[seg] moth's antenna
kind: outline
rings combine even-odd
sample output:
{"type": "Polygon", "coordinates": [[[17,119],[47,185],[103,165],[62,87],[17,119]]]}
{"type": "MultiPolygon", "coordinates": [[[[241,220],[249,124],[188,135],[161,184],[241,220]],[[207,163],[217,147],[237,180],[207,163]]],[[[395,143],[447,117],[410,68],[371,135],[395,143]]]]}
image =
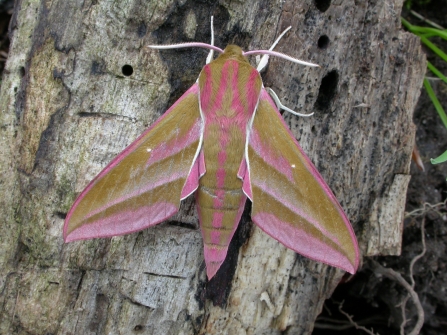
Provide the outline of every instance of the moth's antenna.
{"type": "MultiPolygon", "coordinates": [[[[213,20],[213,16],[211,16],[211,46],[214,46],[214,37],[213,20]]],[[[208,55],[206,60],[206,64],[209,64],[213,59],[214,54],[214,50],[212,49],[211,49],[208,55]]]]}
{"type": "Polygon", "coordinates": [[[223,50],[215,46],[214,45],[214,37],[213,20],[213,16],[211,16],[211,44],[202,43],[198,42],[193,42],[177,44],[163,45],[150,45],[146,46],[149,48],[156,49],[172,49],[181,48],[196,47],[209,49],[210,51],[206,59],[206,64],[208,64],[213,60],[214,52],[215,51],[220,52],[218,53],[223,53],[223,50]]]}
{"type": "Polygon", "coordinates": [[[207,57],[206,61],[206,65],[212,61],[214,55],[214,51],[216,51],[223,54],[223,50],[215,46],[214,45],[214,37],[213,20],[213,16],[211,16],[211,44],[209,44],[198,42],[190,42],[177,44],[161,45],[150,45],[146,46],[149,48],[156,49],[172,49],[183,48],[196,47],[208,49],[210,50],[210,52],[207,57]]]}
{"type": "Polygon", "coordinates": [[[269,50],[255,50],[251,51],[248,51],[243,53],[244,57],[245,56],[260,54],[265,55],[274,56],[285,59],[292,62],[307,66],[315,67],[319,67],[319,65],[314,63],[306,62],[293,57],[289,56],[285,54],[269,50]]]}
{"type": "MultiPolygon", "coordinates": [[[[260,72],[267,66],[269,58],[269,55],[263,55],[257,67],[257,71],[260,72]]],[[[275,41],[269,49],[271,52],[280,40],[286,33],[288,31],[292,28],[291,27],[290,25],[289,27],[285,29],[275,41]]]]}
{"type": "Polygon", "coordinates": [[[147,46],[148,48],[164,50],[165,49],[171,49],[184,48],[195,47],[209,49],[216,51],[223,54],[223,50],[215,46],[206,43],[196,42],[188,42],[186,43],[175,44],[165,45],[149,45],[147,46]]]}
{"type": "Polygon", "coordinates": [[[303,61],[293,57],[277,52],[273,51],[273,49],[277,44],[282,37],[291,29],[291,25],[285,29],[275,41],[272,45],[269,50],[258,50],[248,51],[243,53],[244,56],[255,55],[259,54],[263,55],[257,67],[257,71],[260,72],[265,68],[268,63],[269,56],[274,56],[278,57],[303,65],[315,67],[319,67],[319,65],[312,63],[303,61]]]}

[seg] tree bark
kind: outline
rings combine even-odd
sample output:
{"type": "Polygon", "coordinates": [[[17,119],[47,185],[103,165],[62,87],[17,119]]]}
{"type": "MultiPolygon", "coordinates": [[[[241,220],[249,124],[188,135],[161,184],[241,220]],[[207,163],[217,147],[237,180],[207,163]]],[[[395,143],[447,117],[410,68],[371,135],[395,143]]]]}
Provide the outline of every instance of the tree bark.
{"type": "Polygon", "coordinates": [[[64,0],[40,1],[18,0],[10,27],[12,40],[1,89],[0,221],[2,226],[0,262],[0,334],[309,334],[326,298],[331,294],[343,274],[340,270],[301,257],[252,226],[247,208],[221,271],[209,283],[206,279],[201,239],[192,199],[186,200],[176,218],[155,227],[126,236],[64,244],[61,236],[64,217],[78,194],[103,167],[161,115],[196,79],[205,61],[206,51],[189,49],[174,51],[147,50],[146,45],[191,41],[210,42],[210,15],[215,17],[216,45],[239,44],[244,50],[268,48],[283,29],[291,24],[292,28],[275,50],[320,64],[317,70],[272,58],[264,77],[264,84],[273,88],[287,106],[299,112],[316,112],[312,118],[284,117],[300,143],[332,189],[353,224],[364,256],[377,255],[397,255],[400,251],[405,194],[409,178],[409,167],[415,132],[412,117],[425,71],[425,59],[417,38],[401,30],[400,17],[402,1],[271,1],[241,2],[225,0],[217,1],[68,1],[64,0]]]}

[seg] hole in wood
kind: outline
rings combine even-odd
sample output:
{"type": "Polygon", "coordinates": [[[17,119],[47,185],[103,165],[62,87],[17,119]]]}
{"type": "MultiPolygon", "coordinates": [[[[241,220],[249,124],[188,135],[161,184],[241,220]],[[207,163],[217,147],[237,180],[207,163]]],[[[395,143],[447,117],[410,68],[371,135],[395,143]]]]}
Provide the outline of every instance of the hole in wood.
{"type": "Polygon", "coordinates": [[[127,76],[131,76],[133,73],[133,67],[131,65],[127,65],[127,64],[122,67],[122,74],[127,77],[127,76]]]}
{"type": "Polygon", "coordinates": [[[320,12],[324,12],[330,7],[331,3],[331,0],[315,0],[315,4],[318,10],[322,11],[320,12]]]}
{"type": "Polygon", "coordinates": [[[65,220],[65,219],[67,215],[67,213],[58,211],[57,210],[54,214],[59,218],[65,220]]]}
{"type": "Polygon", "coordinates": [[[318,95],[316,102],[316,107],[320,109],[326,109],[330,106],[331,102],[335,95],[337,89],[339,76],[337,71],[334,70],[330,72],[322,79],[318,95]]]}
{"type": "Polygon", "coordinates": [[[143,326],[141,325],[137,325],[134,327],[134,331],[141,331],[143,328],[143,326]]]}
{"type": "Polygon", "coordinates": [[[328,47],[329,43],[330,40],[329,40],[328,36],[324,35],[323,35],[318,39],[318,43],[317,43],[319,48],[322,49],[326,49],[328,47]]]}

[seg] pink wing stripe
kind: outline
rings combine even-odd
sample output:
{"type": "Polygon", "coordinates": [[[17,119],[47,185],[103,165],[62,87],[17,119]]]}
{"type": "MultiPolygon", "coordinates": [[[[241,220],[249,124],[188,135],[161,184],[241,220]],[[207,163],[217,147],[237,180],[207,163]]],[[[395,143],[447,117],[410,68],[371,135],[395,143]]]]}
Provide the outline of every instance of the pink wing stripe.
{"type": "Polygon", "coordinates": [[[65,242],[69,242],[77,240],[104,237],[109,237],[132,233],[157,224],[163,221],[168,217],[177,212],[177,206],[173,204],[164,202],[160,202],[150,206],[140,207],[134,210],[125,211],[97,220],[93,223],[84,225],[76,229],[66,237],[65,242]]]}
{"type": "Polygon", "coordinates": [[[253,195],[252,197],[252,193],[250,177],[245,157],[244,157],[239,168],[237,175],[243,182],[243,184],[242,189],[246,196],[252,201],[253,195]]]}
{"type": "Polygon", "coordinates": [[[151,165],[176,154],[180,152],[193,143],[197,140],[201,131],[202,122],[198,120],[198,122],[194,123],[192,127],[186,135],[182,138],[177,138],[173,141],[160,143],[160,145],[154,148],[147,148],[147,152],[151,154],[150,155],[146,163],[146,167],[149,167],[151,165]]]}
{"type": "Polygon", "coordinates": [[[276,152],[273,152],[269,146],[264,146],[262,141],[256,129],[252,129],[250,136],[250,144],[258,155],[265,159],[268,163],[270,165],[282,174],[287,177],[288,180],[292,183],[294,183],[293,169],[287,160],[276,152]]]}
{"type": "Polygon", "coordinates": [[[191,194],[198,188],[199,184],[199,178],[201,177],[200,164],[200,155],[198,156],[194,162],[190,172],[181,193],[181,200],[185,199],[187,197],[191,194]]]}
{"type": "Polygon", "coordinates": [[[103,206],[93,211],[92,211],[85,215],[84,220],[88,220],[91,217],[104,211],[113,206],[140,195],[150,191],[156,188],[164,185],[184,177],[182,174],[175,173],[177,174],[172,174],[165,176],[165,178],[157,180],[156,182],[151,181],[145,185],[141,185],[134,191],[126,194],[119,198],[117,198],[103,206]]]}
{"type": "Polygon", "coordinates": [[[304,219],[311,224],[320,231],[337,245],[342,246],[342,245],[336,236],[335,236],[328,231],[322,226],[314,219],[305,214],[301,209],[296,207],[294,204],[290,203],[280,194],[274,191],[272,188],[265,184],[258,181],[256,181],[255,184],[258,187],[265,193],[270,194],[274,198],[284,205],[284,206],[292,211],[304,219]]]}
{"type": "Polygon", "coordinates": [[[320,240],[302,230],[292,227],[289,223],[280,221],[274,214],[260,212],[251,219],[266,233],[282,243],[287,247],[302,255],[314,260],[321,261],[330,265],[341,268],[351,273],[355,273],[355,269],[346,256],[336,250],[331,248],[326,244],[320,240]]]}

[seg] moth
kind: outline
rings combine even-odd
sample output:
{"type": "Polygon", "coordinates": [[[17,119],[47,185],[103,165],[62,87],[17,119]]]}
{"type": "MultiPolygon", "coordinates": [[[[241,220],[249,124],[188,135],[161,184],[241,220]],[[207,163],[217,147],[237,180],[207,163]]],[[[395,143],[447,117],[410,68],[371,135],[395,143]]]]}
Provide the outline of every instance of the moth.
{"type": "Polygon", "coordinates": [[[359,255],[356,238],[348,219],[330,189],[290,132],[263,84],[260,73],[267,63],[268,56],[278,56],[300,64],[316,66],[272,50],[284,33],[275,42],[270,50],[244,51],[236,45],[228,45],[224,51],[212,44],[196,43],[150,47],[154,48],[203,47],[211,50],[197,81],[156,122],[105,167],[88,185],[74,203],[65,220],[63,234],[65,242],[133,233],[166,220],[177,212],[182,200],[194,193],[204,245],[204,253],[207,275],[211,280],[225,259],[229,244],[239,223],[247,198],[252,202],[251,219],[263,231],[289,248],[307,257],[354,273],[358,267],[359,255]],[[264,55],[257,68],[252,67],[245,56],[255,54],[264,55]],[[221,54],[213,61],[213,51],[221,54]]]}

